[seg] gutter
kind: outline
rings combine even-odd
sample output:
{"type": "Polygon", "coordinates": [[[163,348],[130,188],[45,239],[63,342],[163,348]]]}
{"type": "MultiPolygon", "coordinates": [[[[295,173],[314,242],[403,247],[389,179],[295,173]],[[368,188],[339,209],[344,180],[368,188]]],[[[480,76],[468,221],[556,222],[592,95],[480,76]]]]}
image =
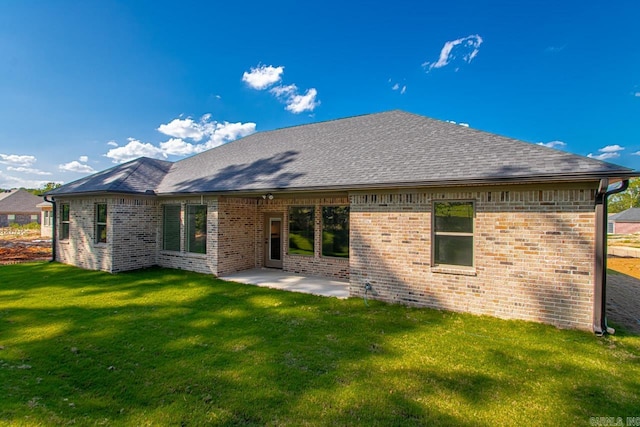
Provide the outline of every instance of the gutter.
{"type": "Polygon", "coordinates": [[[53,211],[52,220],[52,258],[49,262],[55,262],[57,254],[56,251],[56,234],[57,214],[57,210],[56,205],[55,198],[48,200],[46,194],[44,197],[44,201],[52,204],[52,213],[53,211]]]}
{"type": "Polygon", "coordinates": [[[596,335],[601,336],[607,333],[614,334],[615,330],[607,325],[606,310],[607,256],[607,228],[608,223],[607,206],[607,198],[611,195],[625,191],[628,187],[629,183],[629,179],[622,179],[619,186],[615,186],[610,189],[609,178],[602,178],[600,182],[599,188],[596,195],[595,205],[596,221],[596,245],[594,295],[593,318],[593,330],[596,335]]]}

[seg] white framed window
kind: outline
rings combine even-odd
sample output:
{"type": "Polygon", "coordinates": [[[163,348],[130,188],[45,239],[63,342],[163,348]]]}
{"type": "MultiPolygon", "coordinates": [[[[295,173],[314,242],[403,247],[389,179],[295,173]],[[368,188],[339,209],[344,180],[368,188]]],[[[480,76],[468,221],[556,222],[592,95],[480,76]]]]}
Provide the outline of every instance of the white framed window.
{"type": "Polygon", "coordinates": [[[432,265],[449,265],[469,267],[474,266],[474,229],[475,207],[473,201],[433,201],[432,246],[432,265]]]}

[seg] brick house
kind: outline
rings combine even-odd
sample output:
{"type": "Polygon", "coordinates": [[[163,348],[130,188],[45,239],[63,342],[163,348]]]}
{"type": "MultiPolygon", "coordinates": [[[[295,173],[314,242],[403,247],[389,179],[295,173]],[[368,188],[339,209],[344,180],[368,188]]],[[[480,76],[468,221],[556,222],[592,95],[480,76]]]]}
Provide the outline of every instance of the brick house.
{"type": "Polygon", "coordinates": [[[55,202],[55,253],[58,261],[89,269],[117,272],[157,265],[219,275],[257,267],[279,268],[288,271],[349,280],[351,296],[363,296],[366,284],[371,284],[375,298],[390,302],[541,322],[568,328],[606,330],[604,311],[605,274],[606,198],[618,184],[623,187],[636,172],[623,167],[401,111],[391,111],[258,133],[176,162],[141,158],[95,174],[47,193],[55,202]]]}
{"type": "Polygon", "coordinates": [[[40,208],[36,206],[41,203],[42,199],[30,193],[24,189],[12,189],[14,190],[0,191],[0,227],[7,227],[12,224],[25,225],[31,223],[40,223],[40,208]]]}
{"type": "Polygon", "coordinates": [[[630,208],[626,210],[618,213],[609,215],[608,220],[608,232],[611,234],[632,234],[640,232],[640,208],[630,208]]]}

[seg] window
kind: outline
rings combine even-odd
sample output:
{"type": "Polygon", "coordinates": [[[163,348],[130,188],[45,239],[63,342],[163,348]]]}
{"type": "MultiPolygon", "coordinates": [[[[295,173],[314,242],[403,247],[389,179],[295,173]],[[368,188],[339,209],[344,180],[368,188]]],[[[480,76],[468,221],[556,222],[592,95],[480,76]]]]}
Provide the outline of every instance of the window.
{"type": "Polygon", "coordinates": [[[70,232],[70,208],[69,204],[65,203],[60,205],[60,240],[68,240],[70,232]]]}
{"type": "Polygon", "coordinates": [[[473,230],[474,208],[473,202],[455,201],[457,202],[433,202],[433,228],[434,232],[433,245],[433,261],[435,265],[442,264],[461,266],[473,266],[473,230]]]}
{"type": "Polygon", "coordinates": [[[46,226],[51,226],[51,223],[52,211],[45,210],[44,212],[43,210],[43,225],[46,226]]]}
{"type": "Polygon", "coordinates": [[[349,258],[349,206],[328,206],[322,208],[322,222],[323,226],[322,235],[322,256],[340,257],[349,258]]]}
{"type": "Polygon", "coordinates": [[[314,231],[314,207],[290,207],[289,212],[289,254],[314,256],[314,240],[315,236],[314,231]]]}
{"type": "Polygon", "coordinates": [[[7,218],[9,223],[14,222],[15,220],[15,214],[7,214],[7,218]]]}
{"type": "Polygon", "coordinates": [[[186,212],[186,251],[189,252],[206,254],[206,244],[207,232],[206,228],[207,216],[207,209],[206,205],[187,205],[186,212]]]}
{"type": "Polygon", "coordinates": [[[163,205],[163,250],[176,251],[180,251],[180,225],[181,205],[163,205]]]}
{"type": "Polygon", "coordinates": [[[37,222],[38,218],[38,215],[36,214],[32,215],[30,215],[30,218],[31,222],[37,222]]]}
{"type": "Polygon", "coordinates": [[[107,205],[102,203],[96,205],[96,243],[107,243],[107,205]]]}

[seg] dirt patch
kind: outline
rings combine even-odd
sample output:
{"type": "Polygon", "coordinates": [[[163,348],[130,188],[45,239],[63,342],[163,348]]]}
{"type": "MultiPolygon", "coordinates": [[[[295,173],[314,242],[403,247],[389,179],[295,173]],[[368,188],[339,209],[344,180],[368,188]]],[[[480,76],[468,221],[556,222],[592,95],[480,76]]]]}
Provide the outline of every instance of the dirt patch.
{"type": "Polygon", "coordinates": [[[51,240],[43,240],[38,233],[19,235],[4,235],[0,236],[0,265],[5,264],[11,264],[19,262],[42,260],[47,260],[51,259],[52,253],[51,244],[51,240]]]}
{"type": "Polygon", "coordinates": [[[607,317],[611,322],[622,326],[629,332],[636,334],[640,334],[640,259],[636,258],[609,258],[607,262],[609,269],[615,272],[607,275],[607,317]]]}

